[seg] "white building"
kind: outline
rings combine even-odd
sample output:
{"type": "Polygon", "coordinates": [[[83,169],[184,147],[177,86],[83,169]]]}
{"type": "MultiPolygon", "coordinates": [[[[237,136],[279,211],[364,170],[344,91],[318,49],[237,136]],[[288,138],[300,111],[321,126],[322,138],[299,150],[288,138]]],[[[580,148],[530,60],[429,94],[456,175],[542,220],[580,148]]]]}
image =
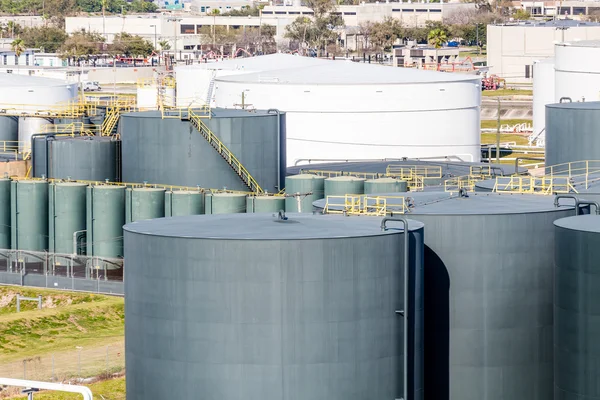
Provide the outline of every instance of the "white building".
{"type": "Polygon", "coordinates": [[[469,161],[480,161],[480,80],[477,76],[443,73],[340,61],[320,60],[288,55],[256,57],[253,66],[243,66],[253,58],[239,60],[238,69],[220,76],[211,76],[210,70],[180,74],[181,70],[177,70],[177,86],[188,86],[197,97],[206,97],[205,88],[213,79],[214,106],[226,108],[237,108],[278,109],[286,112],[287,159],[290,166],[300,159],[350,159],[415,158],[434,158],[457,157],[469,161]]]}
{"type": "Polygon", "coordinates": [[[0,67],[24,66],[30,66],[35,65],[35,55],[33,49],[27,49],[22,52],[18,58],[14,51],[7,49],[0,49],[0,67]]]}
{"type": "Polygon", "coordinates": [[[490,69],[490,73],[506,79],[508,83],[515,82],[531,82],[533,75],[533,63],[537,60],[553,57],[555,44],[567,41],[600,40],[600,24],[570,20],[558,20],[546,22],[532,22],[501,25],[487,25],[487,64],[490,69]]]}
{"type": "Polygon", "coordinates": [[[521,3],[521,8],[527,11],[533,16],[556,16],[567,17],[575,19],[580,19],[589,15],[600,15],[600,3],[597,1],[575,1],[571,0],[559,1],[554,0],[548,1],[523,0],[521,3]]]}

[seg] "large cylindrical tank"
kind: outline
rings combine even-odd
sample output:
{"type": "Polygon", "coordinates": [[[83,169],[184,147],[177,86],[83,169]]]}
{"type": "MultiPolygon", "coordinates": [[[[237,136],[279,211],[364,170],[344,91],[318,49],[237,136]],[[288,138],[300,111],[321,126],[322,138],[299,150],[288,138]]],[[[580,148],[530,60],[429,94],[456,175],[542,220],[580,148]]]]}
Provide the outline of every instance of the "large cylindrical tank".
{"type": "Polygon", "coordinates": [[[10,116],[0,116],[0,142],[15,142],[11,144],[16,146],[18,139],[18,118],[10,116]]]}
{"type": "Polygon", "coordinates": [[[49,251],[57,253],[70,254],[74,253],[76,249],[73,248],[74,234],[86,230],[86,185],[81,183],[67,182],[61,183],[51,184],[49,189],[49,251]]]}
{"type": "Polygon", "coordinates": [[[165,217],[165,189],[161,188],[151,188],[145,187],[141,188],[127,189],[126,194],[126,223],[147,219],[160,218],[165,217]]]}
{"type": "Polygon", "coordinates": [[[246,195],[233,193],[216,193],[214,194],[207,194],[205,197],[205,214],[219,214],[242,213],[246,213],[246,195]]]}
{"type": "Polygon", "coordinates": [[[232,400],[241,398],[270,400],[295,399],[359,400],[372,399],[398,399],[403,397],[404,318],[398,313],[405,309],[407,317],[407,391],[410,399],[422,400],[422,284],[423,224],[410,222],[408,280],[404,279],[404,236],[401,223],[389,222],[385,232],[380,229],[381,219],[371,219],[293,214],[283,221],[266,214],[239,214],[166,218],[128,224],[125,228],[125,250],[126,340],[127,394],[129,400],[152,400],[193,397],[232,400]],[[405,303],[404,283],[409,284],[405,303]]]}
{"type": "Polygon", "coordinates": [[[285,179],[285,187],[287,196],[285,202],[286,211],[291,212],[312,212],[313,207],[311,203],[324,197],[324,185],[325,177],[311,174],[298,174],[300,175],[287,176],[285,179]],[[299,203],[300,203],[301,210],[299,210],[299,203]],[[297,194],[297,197],[292,196],[297,194]]]}
{"type": "Polygon", "coordinates": [[[597,87],[600,87],[600,46],[598,41],[577,41],[579,42],[560,43],[555,45],[555,102],[559,102],[562,97],[568,97],[575,101],[596,101],[600,100],[600,92],[597,87]]]}
{"type": "Polygon", "coordinates": [[[165,192],[165,217],[175,216],[194,215],[204,214],[204,193],[200,191],[186,191],[182,190],[180,191],[169,191],[165,192]]]}
{"type": "Polygon", "coordinates": [[[12,243],[11,248],[15,250],[48,251],[48,182],[43,180],[20,180],[12,182],[11,193],[11,239],[12,243]]]}
{"type": "Polygon", "coordinates": [[[11,249],[11,183],[10,179],[0,179],[0,249],[11,249]]]}
{"type": "Polygon", "coordinates": [[[285,211],[285,198],[278,196],[248,196],[246,200],[246,213],[276,213],[280,211],[285,211]]]}
{"type": "Polygon", "coordinates": [[[567,102],[563,103],[551,104],[546,106],[546,167],[575,161],[600,159],[600,135],[597,134],[597,130],[600,125],[600,102],[567,102]]]}
{"type": "Polygon", "coordinates": [[[23,151],[31,147],[31,141],[32,135],[42,133],[43,127],[45,125],[49,125],[53,124],[51,119],[35,117],[18,117],[18,129],[19,151],[23,151]]]}
{"type": "Polygon", "coordinates": [[[364,186],[364,193],[367,194],[406,192],[408,191],[408,187],[407,182],[391,178],[379,178],[365,181],[364,186]]]}
{"type": "Polygon", "coordinates": [[[590,400],[600,398],[600,366],[597,362],[600,358],[600,345],[598,338],[600,331],[599,307],[600,279],[600,218],[594,214],[574,217],[564,218],[555,222],[555,300],[554,304],[555,334],[554,338],[555,348],[555,388],[554,399],[563,400],[590,400]]]}
{"type": "Polygon", "coordinates": [[[121,186],[97,185],[88,187],[87,192],[87,255],[111,258],[123,257],[123,233],[122,228],[125,223],[125,187],[121,186]]]}
{"type": "MultiPolygon", "coordinates": [[[[534,61],[533,66],[533,134],[537,141],[542,145],[545,134],[545,105],[555,103],[555,83],[554,58],[540,60],[534,61]]],[[[531,144],[536,144],[536,142],[531,144]]]]}
{"type": "Polygon", "coordinates": [[[364,187],[365,179],[351,176],[338,176],[340,177],[326,178],[324,184],[324,191],[325,197],[330,196],[343,196],[347,194],[350,195],[358,195],[364,193],[364,187]]]}
{"type": "Polygon", "coordinates": [[[151,84],[139,85],[137,88],[137,97],[136,95],[137,103],[137,107],[142,110],[156,110],[158,105],[158,87],[155,81],[151,84]]]}
{"type": "Polygon", "coordinates": [[[60,138],[49,141],[49,149],[48,162],[50,167],[46,175],[50,178],[79,180],[117,182],[120,175],[120,141],[107,137],[93,137],[60,138]]]}

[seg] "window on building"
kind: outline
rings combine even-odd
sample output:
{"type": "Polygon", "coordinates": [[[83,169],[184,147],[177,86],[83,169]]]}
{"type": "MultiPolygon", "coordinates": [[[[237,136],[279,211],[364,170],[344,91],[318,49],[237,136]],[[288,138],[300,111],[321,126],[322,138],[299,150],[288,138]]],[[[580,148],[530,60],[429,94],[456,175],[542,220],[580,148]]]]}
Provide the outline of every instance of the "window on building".
{"type": "Polygon", "coordinates": [[[201,31],[203,27],[203,25],[197,25],[196,28],[196,32],[197,34],[201,34],[201,31]]]}
{"type": "Polygon", "coordinates": [[[399,12],[402,10],[400,9],[392,9],[392,12],[399,12]]]}
{"type": "Polygon", "coordinates": [[[277,15],[285,15],[286,13],[287,12],[277,11],[274,13],[277,15]]]}
{"type": "Polygon", "coordinates": [[[226,6],[226,9],[231,9],[231,6],[226,6]]]}
{"type": "Polygon", "coordinates": [[[189,25],[187,24],[183,25],[183,23],[180,27],[180,33],[183,34],[195,34],[196,30],[196,29],[195,25],[189,25]]]}
{"type": "Polygon", "coordinates": [[[559,7],[559,15],[571,15],[571,11],[570,7],[559,7]]]}
{"type": "Polygon", "coordinates": [[[15,55],[14,59],[15,59],[14,65],[19,65],[19,61],[17,56],[15,55]]]}
{"type": "Polygon", "coordinates": [[[206,12],[206,7],[205,6],[201,6],[200,10],[202,13],[206,12]]]}
{"type": "Polygon", "coordinates": [[[3,64],[6,65],[7,65],[7,55],[3,55],[3,64]]]}
{"type": "Polygon", "coordinates": [[[587,14],[586,13],[586,8],[584,7],[573,7],[573,11],[572,11],[574,16],[583,15],[587,14]]]}
{"type": "Polygon", "coordinates": [[[418,13],[425,13],[429,11],[428,9],[416,9],[414,10],[418,13]]]}
{"type": "Polygon", "coordinates": [[[344,15],[356,15],[356,12],[345,12],[344,15]]]}
{"type": "Polygon", "coordinates": [[[429,12],[434,13],[440,13],[443,11],[440,9],[430,9],[429,12]]]}
{"type": "Polygon", "coordinates": [[[525,65],[525,78],[532,78],[532,65],[525,65]]]}
{"type": "Polygon", "coordinates": [[[404,8],[403,7],[402,12],[414,12],[414,9],[408,9],[404,8]]]}
{"type": "Polygon", "coordinates": [[[263,11],[262,14],[265,15],[271,15],[274,14],[270,11],[263,11]]]}
{"type": "Polygon", "coordinates": [[[288,14],[293,15],[298,15],[301,13],[297,11],[291,11],[289,12],[288,13],[288,14]]]}
{"type": "Polygon", "coordinates": [[[310,11],[306,12],[302,12],[302,15],[314,15],[314,12],[310,11]]]}
{"type": "Polygon", "coordinates": [[[28,67],[29,63],[29,54],[26,54],[25,57],[25,65],[27,65],[28,67]]]}

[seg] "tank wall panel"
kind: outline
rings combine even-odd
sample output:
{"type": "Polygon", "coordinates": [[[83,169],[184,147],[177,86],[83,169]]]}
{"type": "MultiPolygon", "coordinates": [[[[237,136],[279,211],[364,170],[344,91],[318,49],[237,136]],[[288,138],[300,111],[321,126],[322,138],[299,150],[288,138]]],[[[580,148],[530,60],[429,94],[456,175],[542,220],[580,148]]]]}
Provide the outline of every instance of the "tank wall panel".
{"type": "Polygon", "coordinates": [[[69,177],[74,180],[103,181],[107,179],[111,182],[118,181],[118,168],[117,163],[119,147],[118,141],[106,140],[103,138],[90,138],[82,139],[78,138],[76,139],[64,139],[54,140],[50,142],[49,150],[49,160],[50,168],[48,176],[52,178],[66,179],[69,177]]]}
{"type": "Polygon", "coordinates": [[[17,145],[16,141],[18,141],[18,117],[12,117],[0,116],[0,142],[8,141],[15,142],[13,145],[17,145]]]}
{"type": "Polygon", "coordinates": [[[7,179],[0,179],[0,249],[11,249],[11,181],[7,179]]]}
{"type": "Polygon", "coordinates": [[[246,196],[242,195],[225,195],[227,196],[209,194],[205,196],[205,214],[219,214],[242,213],[246,213],[246,196]]]}
{"type": "Polygon", "coordinates": [[[48,251],[48,183],[40,181],[13,181],[11,189],[11,207],[12,211],[11,222],[11,230],[12,249],[39,251],[48,251]]]}
{"type": "Polygon", "coordinates": [[[127,189],[126,196],[126,221],[127,223],[135,221],[148,219],[161,218],[165,216],[165,189],[127,189]]]}
{"type": "Polygon", "coordinates": [[[256,197],[250,196],[246,198],[246,212],[251,213],[277,213],[282,210],[285,211],[285,197],[256,197]]]}
{"type": "Polygon", "coordinates": [[[123,257],[123,232],[122,228],[125,223],[125,187],[88,187],[87,192],[87,255],[111,258],[123,257]]]}
{"type": "Polygon", "coordinates": [[[69,254],[74,253],[73,244],[73,236],[75,232],[86,230],[86,186],[82,184],[52,184],[50,187],[50,199],[49,203],[50,207],[49,213],[50,241],[49,251],[58,253],[69,254]]]}
{"type": "Polygon", "coordinates": [[[165,192],[165,217],[176,216],[204,214],[204,193],[198,192],[165,192]]]}
{"type": "MultiPolygon", "coordinates": [[[[317,200],[324,198],[324,177],[316,177],[312,179],[301,179],[302,174],[296,177],[286,177],[285,182],[286,190],[286,194],[296,194],[313,193],[309,195],[299,197],[301,210],[303,212],[312,212],[313,208],[312,203],[317,200]]],[[[289,212],[298,212],[298,197],[286,197],[285,203],[286,211],[289,212]]]]}

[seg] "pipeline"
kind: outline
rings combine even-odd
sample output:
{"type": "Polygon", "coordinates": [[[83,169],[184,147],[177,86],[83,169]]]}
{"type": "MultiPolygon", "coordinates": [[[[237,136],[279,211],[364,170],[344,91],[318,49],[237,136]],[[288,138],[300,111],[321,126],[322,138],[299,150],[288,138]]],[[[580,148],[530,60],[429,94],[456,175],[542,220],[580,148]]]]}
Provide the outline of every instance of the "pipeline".
{"type": "Polygon", "coordinates": [[[591,205],[595,206],[596,210],[596,215],[600,215],[600,205],[597,201],[581,200],[576,196],[567,194],[563,194],[561,195],[557,195],[554,200],[554,207],[560,207],[559,200],[562,199],[573,199],[575,202],[575,209],[576,215],[581,215],[581,211],[580,206],[583,205],[591,205]]]}

